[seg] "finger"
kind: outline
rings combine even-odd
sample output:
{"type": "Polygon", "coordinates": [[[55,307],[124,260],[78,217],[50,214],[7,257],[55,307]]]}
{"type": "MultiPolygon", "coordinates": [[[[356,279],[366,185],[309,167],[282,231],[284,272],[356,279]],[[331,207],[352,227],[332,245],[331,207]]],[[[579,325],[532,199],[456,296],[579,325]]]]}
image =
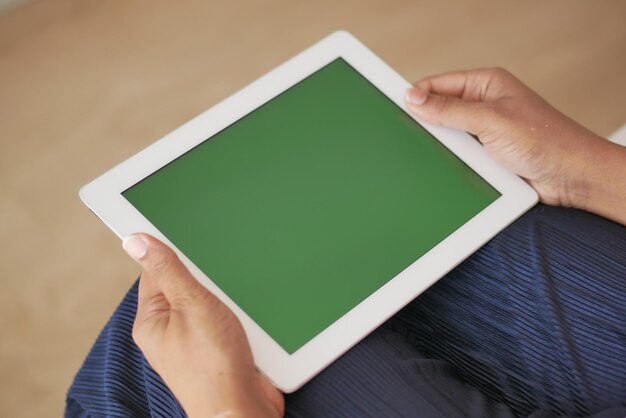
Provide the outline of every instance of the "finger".
{"type": "Polygon", "coordinates": [[[161,301],[165,297],[163,293],[155,281],[151,279],[150,275],[146,274],[142,274],[139,280],[139,288],[137,291],[137,310],[142,309],[157,302],[161,301]]]}
{"type": "Polygon", "coordinates": [[[456,97],[431,94],[418,88],[413,88],[407,92],[406,102],[409,111],[419,118],[431,123],[450,127],[466,131],[478,136],[484,131],[485,123],[485,118],[487,109],[483,103],[467,101],[456,97]]]}
{"type": "Polygon", "coordinates": [[[161,293],[173,309],[181,308],[188,304],[200,295],[208,291],[197,282],[172,249],[155,238],[145,234],[136,234],[128,237],[123,241],[123,246],[127,253],[141,265],[143,269],[140,285],[142,291],[139,302],[140,303],[161,293]],[[145,283],[141,286],[142,280],[145,283]]]}
{"type": "Polygon", "coordinates": [[[462,98],[466,91],[468,79],[468,71],[462,71],[460,72],[446,73],[425,78],[414,83],[414,86],[426,91],[430,93],[455,97],[462,98]]]}
{"type": "Polygon", "coordinates": [[[480,101],[493,100],[497,99],[500,92],[497,88],[501,83],[499,81],[510,76],[505,70],[497,68],[486,68],[446,73],[425,78],[415,83],[414,86],[434,94],[447,96],[451,96],[472,101],[480,101]]]}
{"type": "Polygon", "coordinates": [[[137,306],[132,331],[132,335],[133,339],[138,346],[143,349],[152,340],[161,336],[168,322],[171,307],[162,293],[155,284],[148,276],[142,274],[139,282],[137,306]]]}
{"type": "Polygon", "coordinates": [[[137,308],[136,317],[143,317],[150,314],[154,310],[160,310],[164,308],[168,308],[169,304],[162,292],[154,280],[152,280],[150,276],[146,274],[142,274],[139,280],[138,293],[137,308]]]}

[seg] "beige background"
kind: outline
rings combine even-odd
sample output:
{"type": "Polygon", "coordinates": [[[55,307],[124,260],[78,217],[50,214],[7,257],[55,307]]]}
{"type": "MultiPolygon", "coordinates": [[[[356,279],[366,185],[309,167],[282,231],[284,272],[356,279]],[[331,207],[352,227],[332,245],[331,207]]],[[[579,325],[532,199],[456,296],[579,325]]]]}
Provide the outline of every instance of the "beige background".
{"type": "Polygon", "coordinates": [[[139,271],[122,251],[116,237],[83,206],[76,195],[80,186],[332,31],[341,28],[350,30],[409,80],[445,70],[497,65],[510,69],[566,113],[604,136],[626,121],[626,2],[614,0],[438,1],[153,1],[40,0],[27,3],[0,16],[0,371],[0,417],[45,417],[62,415],[65,391],[99,331],[139,271]]]}

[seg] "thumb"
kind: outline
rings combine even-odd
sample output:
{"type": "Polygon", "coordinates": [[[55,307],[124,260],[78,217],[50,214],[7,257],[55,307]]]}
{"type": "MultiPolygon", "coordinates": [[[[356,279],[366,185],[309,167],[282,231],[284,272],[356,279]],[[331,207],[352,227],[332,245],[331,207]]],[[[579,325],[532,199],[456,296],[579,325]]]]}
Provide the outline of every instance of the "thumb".
{"type": "MultiPolygon", "coordinates": [[[[193,301],[194,299],[208,291],[194,278],[172,249],[157,239],[147,234],[135,234],[125,238],[123,242],[123,248],[131,257],[140,264],[143,269],[141,279],[147,281],[145,289],[150,289],[140,297],[149,300],[156,293],[161,293],[173,309],[181,308],[193,301]]],[[[138,300],[139,304],[142,305],[142,300],[138,300]]]]}
{"type": "Polygon", "coordinates": [[[486,110],[484,104],[480,102],[468,101],[457,97],[440,95],[430,93],[418,87],[413,87],[407,91],[405,99],[409,112],[419,118],[431,123],[458,129],[469,132],[475,135],[480,135],[484,130],[484,122],[486,110]]]}

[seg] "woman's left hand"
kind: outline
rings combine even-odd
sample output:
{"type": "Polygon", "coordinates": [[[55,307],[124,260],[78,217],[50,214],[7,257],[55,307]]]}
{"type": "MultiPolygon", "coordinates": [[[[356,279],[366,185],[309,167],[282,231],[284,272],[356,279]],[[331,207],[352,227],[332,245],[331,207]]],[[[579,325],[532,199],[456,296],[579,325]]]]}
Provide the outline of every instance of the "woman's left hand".
{"type": "Polygon", "coordinates": [[[247,337],[238,319],[223,303],[196,280],[170,248],[155,238],[145,234],[137,234],[124,239],[124,250],[144,268],[139,283],[138,306],[133,332],[133,338],[150,364],[172,391],[190,417],[275,417],[284,416],[284,396],[261,374],[256,370],[247,337]]]}

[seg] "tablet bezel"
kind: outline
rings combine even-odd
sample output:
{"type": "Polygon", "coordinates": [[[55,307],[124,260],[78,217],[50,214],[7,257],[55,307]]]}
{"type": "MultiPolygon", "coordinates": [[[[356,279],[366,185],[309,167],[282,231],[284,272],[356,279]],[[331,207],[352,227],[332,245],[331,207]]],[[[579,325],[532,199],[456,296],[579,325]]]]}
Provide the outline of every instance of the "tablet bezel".
{"type": "Polygon", "coordinates": [[[497,164],[474,139],[464,132],[418,122],[477,173],[502,194],[499,198],[378,290],[291,355],[285,351],[122,196],[122,192],[197,145],[336,59],[342,58],[367,79],[398,106],[404,109],[404,95],[410,84],[349,33],[343,30],[332,34],[164,137],[81,188],[80,196],[84,203],[121,238],[140,231],[151,234],[172,246],[184,263],[201,283],[220,298],[239,318],[247,334],[257,366],[281,391],[291,392],[297,389],[453,268],[536,203],[538,199],[536,192],[522,180],[497,164]]]}

